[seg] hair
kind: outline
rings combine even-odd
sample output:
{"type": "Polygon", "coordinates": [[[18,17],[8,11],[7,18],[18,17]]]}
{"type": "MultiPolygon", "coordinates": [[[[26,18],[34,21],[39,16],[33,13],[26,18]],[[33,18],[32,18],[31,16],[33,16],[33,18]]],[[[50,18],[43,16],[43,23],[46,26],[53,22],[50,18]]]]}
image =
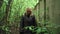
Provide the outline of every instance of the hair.
{"type": "Polygon", "coordinates": [[[31,8],[27,8],[26,10],[27,12],[31,12],[32,11],[31,8]]]}

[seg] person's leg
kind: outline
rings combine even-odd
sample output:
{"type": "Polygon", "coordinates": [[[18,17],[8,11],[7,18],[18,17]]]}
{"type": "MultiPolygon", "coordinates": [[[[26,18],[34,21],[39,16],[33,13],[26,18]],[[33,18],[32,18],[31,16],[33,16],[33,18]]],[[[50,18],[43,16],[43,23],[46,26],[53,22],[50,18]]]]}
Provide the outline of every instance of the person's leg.
{"type": "Polygon", "coordinates": [[[31,31],[27,30],[23,33],[26,34],[33,34],[31,31]]]}
{"type": "Polygon", "coordinates": [[[32,32],[32,34],[36,34],[36,32],[32,32]]]}
{"type": "Polygon", "coordinates": [[[20,32],[20,34],[24,34],[24,32],[20,32]]]}

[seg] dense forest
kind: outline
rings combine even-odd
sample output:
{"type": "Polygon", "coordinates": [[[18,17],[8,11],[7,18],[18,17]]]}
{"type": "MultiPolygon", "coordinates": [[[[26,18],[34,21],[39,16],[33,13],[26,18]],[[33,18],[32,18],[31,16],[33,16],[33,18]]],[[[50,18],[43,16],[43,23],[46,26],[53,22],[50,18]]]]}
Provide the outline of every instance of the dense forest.
{"type": "MultiPolygon", "coordinates": [[[[59,2],[60,0],[0,0],[0,34],[19,34],[19,30],[21,17],[26,11],[26,7],[27,9],[28,7],[32,9],[32,13],[35,15],[37,23],[37,28],[39,29],[36,30],[36,34],[40,34],[40,32],[44,32],[44,34],[59,34],[60,32],[60,10],[59,6],[60,6],[59,2]],[[48,33],[45,32],[46,30],[47,32],[48,33]]],[[[32,29],[32,31],[33,31],[33,30],[32,29]]]]}

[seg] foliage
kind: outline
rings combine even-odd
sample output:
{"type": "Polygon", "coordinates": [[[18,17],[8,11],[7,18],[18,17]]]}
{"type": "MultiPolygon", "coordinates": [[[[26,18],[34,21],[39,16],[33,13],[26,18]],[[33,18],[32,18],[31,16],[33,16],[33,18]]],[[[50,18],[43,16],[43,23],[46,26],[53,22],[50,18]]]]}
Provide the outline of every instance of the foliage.
{"type": "Polygon", "coordinates": [[[44,33],[49,34],[48,29],[45,27],[36,27],[32,26],[28,26],[23,29],[29,30],[33,32],[37,32],[35,33],[40,34],[43,32],[43,34],[46,34],[44,33]]]}
{"type": "MultiPolygon", "coordinates": [[[[10,32],[10,26],[15,26],[15,27],[19,28],[19,26],[20,24],[19,23],[20,23],[20,18],[25,13],[27,7],[29,7],[33,9],[34,7],[38,3],[38,0],[12,0],[10,4],[10,7],[9,7],[8,15],[7,15],[7,22],[6,23],[4,22],[5,19],[4,18],[6,16],[6,7],[7,7],[7,5],[9,5],[8,2],[9,0],[4,0],[3,3],[0,9],[0,21],[2,23],[2,21],[3,21],[3,23],[5,23],[5,24],[0,26],[0,29],[4,30],[4,31],[10,32]],[[4,19],[4,20],[3,20],[4,19]]],[[[34,11],[33,14],[36,16],[36,19],[40,19],[38,18],[38,14],[39,12],[37,12],[36,10],[35,11],[34,10],[31,10],[34,11]]],[[[38,32],[38,33],[41,32],[41,28],[40,27],[37,27],[37,29],[36,32],[38,32]]],[[[40,10],[41,12],[40,12],[40,15],[42,13],[42,11],[44,11],[44,9],[42,9],[40,10]]],[[[46,28],[42,28],[42,31],[47,31],[45,30],[46,28]]],[[[42,21],[44,20],[44,17],[42,21]]],[[[30,27],[31,30],[34,31],[34,30],[32,30],[30,27]]],[[[41,15],[41,17],[40,18],[43,16],[41,15]]],[[[51,24],[50,26],[52,26],[51,24]]],[[[39,11],[39,10],[38,10],[39,11]]],[[[38,21],[39,22],[39,21],[38,21]]],[[[43,22],[44,23],[44,22],[43,22]]]]}
{"type": "Polygon", "coordinates": [[[9,0],[4,0],[2,5],[0,9],[0,20],[2,22],[3,21],[3,23],[5,23],[5,24],[0,27],[0,28],[2,28],[2,30],[9,31],[9,29],[10,27],[9,26],[13,26],[13,25],[17,27],[19,27],[20,24],[19,24],[20,23],[20,16],[22,16],[24,12],[25,13],[25,11],[27,7],[29,7],[33,9],[37,2],[38,3],[38,0],[18,0],[18,1],[16,0],[12,0],[10,4],[9,11],[8,11],[8,15],[7,15],[7,22],[6,23],[4,22],[5,19],[4,18],[5,18],[6,15],[6,7],[7,7],[7,5],[9,5],[8,2],[9,0]],[[4,19],[4,20],[3,19],[4,19]],[[8,23],[7,22],[8,22],[8,23]]]}

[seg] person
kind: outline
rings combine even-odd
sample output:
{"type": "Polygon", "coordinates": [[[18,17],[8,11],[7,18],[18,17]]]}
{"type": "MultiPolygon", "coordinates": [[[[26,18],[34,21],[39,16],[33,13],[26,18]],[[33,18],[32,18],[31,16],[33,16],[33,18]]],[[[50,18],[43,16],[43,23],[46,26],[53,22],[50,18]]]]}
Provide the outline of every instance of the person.
{"type": "Polygon", "coordinates": [[[21,17],[20,26],[20,34],[36,34],[31,32],[32,31],[26,30],[24,32],[24,27],[29,26],[35,26],[36,27],[37,26],[35,17],[36,16],[32,15],[32,12],[30,8],[27,8],[26,13],[21,17]]]}

